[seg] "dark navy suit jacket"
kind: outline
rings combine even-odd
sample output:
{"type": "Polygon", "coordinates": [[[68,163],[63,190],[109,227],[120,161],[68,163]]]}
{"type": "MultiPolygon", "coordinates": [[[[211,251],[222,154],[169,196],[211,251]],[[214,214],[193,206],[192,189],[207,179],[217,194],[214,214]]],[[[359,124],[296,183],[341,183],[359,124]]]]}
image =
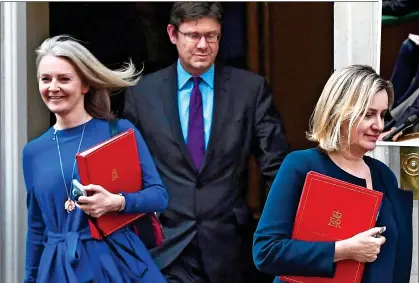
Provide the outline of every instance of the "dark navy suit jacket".
{"type": "MultiPolygon", "coordinates": [[[[240,267],[243,259],[243,229],[250,219],[251,213],[246,201],[249,156],[255,154],[267,184],[270,185],[288,150],[283,128],[278,114],[273,104],[271,94],[263,77],[243,70],[216,64],[214,79],[214,105],[211,131],[203,166],[198,172],[193,163],[182,134],[178,108],[176,63],[174,65],[145,77],[135,86],[127,90],[124,114],[142,133],[147,143],[169,195],[169,208],[160,215],[165,238],[162,246],[152,251],[155,259],[160,268],[165,268],[177,258],[194,237],[198,240],[204,268],[213,283],[235,283],[241,275],[240,267]]],[[[249,244],[247,252],[252,248],[249,244]]]]}

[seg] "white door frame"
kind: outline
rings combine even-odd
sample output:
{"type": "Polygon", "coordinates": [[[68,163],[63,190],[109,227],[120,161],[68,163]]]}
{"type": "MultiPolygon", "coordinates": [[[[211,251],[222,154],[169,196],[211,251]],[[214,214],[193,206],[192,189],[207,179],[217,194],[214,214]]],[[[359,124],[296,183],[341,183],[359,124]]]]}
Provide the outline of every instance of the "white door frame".
{"type": "Polygon", "coordinates": [[[24,267],[23,263],[25,252],[26,218],[26,198],[24,181],[22,176],[21,155],[22,149],[27,140],[27,93],[26,42],[26,4],[22,2],[1,2],[2,24],[1,47],[2,51],[1,100],[1,130],[0,134],[1,164],[0,178],[1,186],[0,196],[1,203],[0,207],[2,248],[1,253],[1,282],[23,282],[24,267]]]}

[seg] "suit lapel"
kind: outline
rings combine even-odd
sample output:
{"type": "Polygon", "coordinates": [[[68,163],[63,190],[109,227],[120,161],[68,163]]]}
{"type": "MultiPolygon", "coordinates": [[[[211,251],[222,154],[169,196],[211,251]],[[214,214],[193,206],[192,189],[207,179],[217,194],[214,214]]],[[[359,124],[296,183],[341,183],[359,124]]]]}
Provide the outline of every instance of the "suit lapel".
{"type": "Polygon", "coordinates": [[[200,175],[204,173],[210,162],[213,155],[214,148],[217,142],[221,137],[222,130],[223,124],[223,120],[228,114],[228,85],[227,83],[230,77],[230,70],[221,66],[223,65],[215,65],[214,84],[214,102],[210,135],[208,144],[204,160],[202,167],[200,171],[200,175]]]}
{"type": "Polygon", "coordinates": [[[184,139],[181,127],[179,114],[177,94],[178,87],[177,78],[177,67],[176,63],[171,66],[167,68],[164,77],[164,83],[160,87],[160,91],[161,101],[163,105],[166,116],[172,132],[173,137],[182,153],[190,166],[191,166],[192,170],[196,171],[194,164],[187,147],[184,139]]]}

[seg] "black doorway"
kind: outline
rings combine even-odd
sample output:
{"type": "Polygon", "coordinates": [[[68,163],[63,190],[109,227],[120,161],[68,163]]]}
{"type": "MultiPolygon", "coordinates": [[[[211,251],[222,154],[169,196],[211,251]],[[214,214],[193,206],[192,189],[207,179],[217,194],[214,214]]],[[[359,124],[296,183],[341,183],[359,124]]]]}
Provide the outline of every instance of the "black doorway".
{"type": "MultiPolygon", "coordinates": [[[[169,20],[170,10],[173,2],[66,2],[49,2],[50,12],[50,36],[65,34],[70,35],[82,41],[85,46],[103,63],[110,68],[118,68],[130,58],[138,69],[144,67],[143,76],[166,67],[175,62],[177,58],[176,48],[172,45],[167,36],[166,29],[169,20]]],[[[246,68],[245,12],[246,6],[244,2],[222,2],[225,14],[219,53],[217,60],[242,68],[246,68]]],[[[112,96],[112,110],[117,114],[121,112],[123,105],[123,95],[112,96]]],[[[51,117],[51,122],[55,124],[55,117],[51,117]]]]}

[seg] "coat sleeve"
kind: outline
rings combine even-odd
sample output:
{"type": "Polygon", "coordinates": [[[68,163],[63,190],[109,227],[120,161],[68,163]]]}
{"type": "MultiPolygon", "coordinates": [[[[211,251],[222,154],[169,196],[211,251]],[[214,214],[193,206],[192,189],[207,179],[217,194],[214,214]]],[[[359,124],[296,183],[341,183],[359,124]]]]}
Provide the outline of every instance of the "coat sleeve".
{"type": "Polygon", "coordinates": [[[310,242],[291,239],[294,221],[306,174],[299,169],[304,162],[304,157],[300,156],[294,152],[288,155],[281,166],[276,176],[270,191],[261,217],[254,235],[253,250],[253,256],[256,267],[262,272],[277,276],[286,275],[328,277],[334,277],[335,266],[334,262],[335,246],[335,242],[310,242]]]}
{"type": "Polygon", "coordinates": [[[255,130],[256,146],[255,155],[262,174],[268,186],[271,186],[276,173],[285,157],[290,150],[285,137],[285,130],[282,124],[280,116],[273,103],[272,96],[268,86],[265,80],[263,80],[260,85],[255,104],[255,130]]]}

